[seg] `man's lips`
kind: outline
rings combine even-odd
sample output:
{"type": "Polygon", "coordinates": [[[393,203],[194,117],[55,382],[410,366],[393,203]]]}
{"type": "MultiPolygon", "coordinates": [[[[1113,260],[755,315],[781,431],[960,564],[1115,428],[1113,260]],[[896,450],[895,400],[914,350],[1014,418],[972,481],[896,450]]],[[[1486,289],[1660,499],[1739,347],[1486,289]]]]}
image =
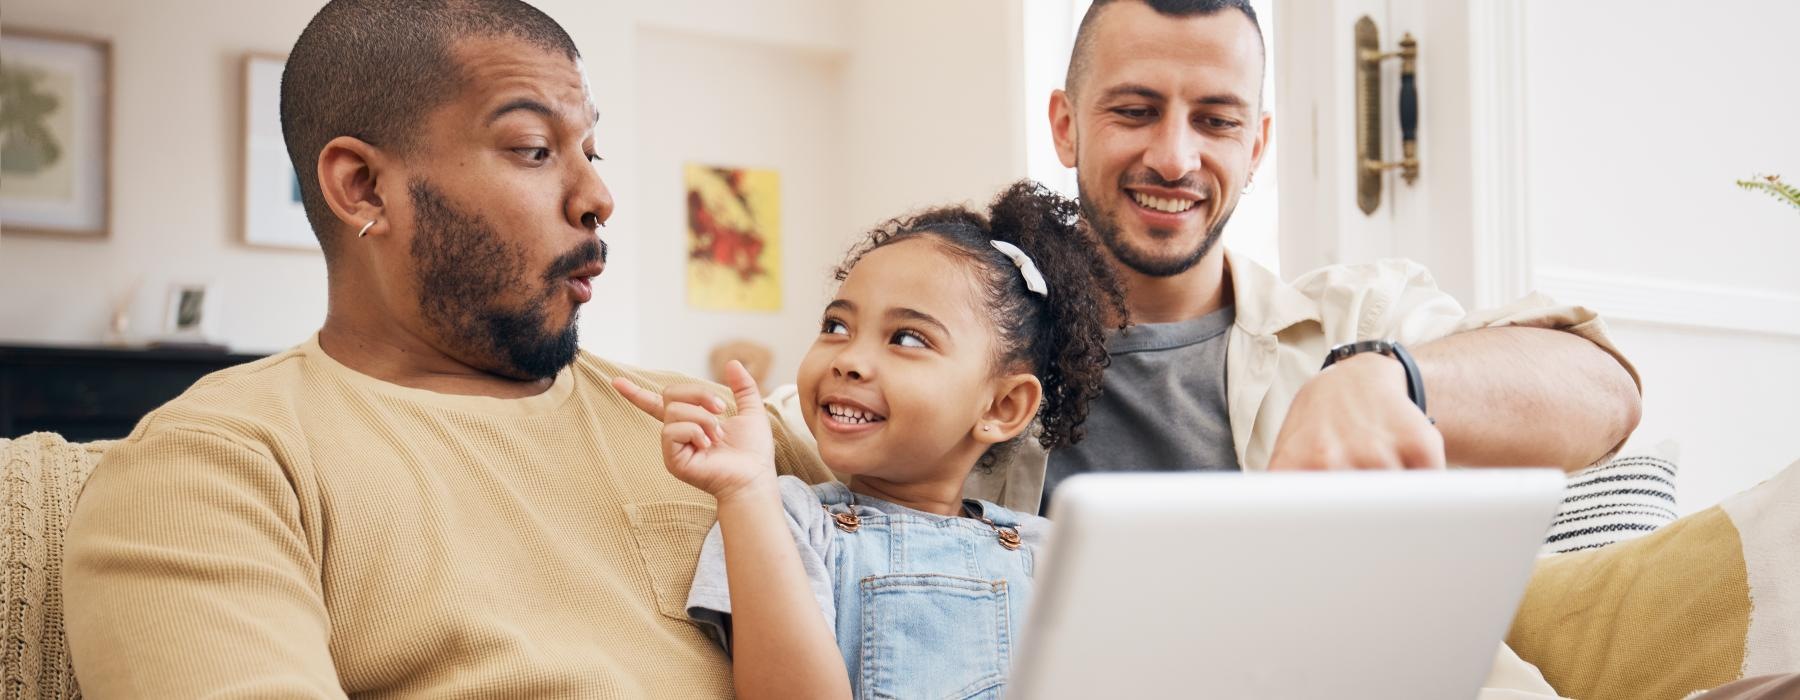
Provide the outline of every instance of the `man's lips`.
{"type": "Polygon", "coordinates": [[[577,304],[584,304],[592,299],[592,280],[603,272],[605,264],[597,262],[585,265],[571,272],[565,280],[577,304]]]}
{"type": "Polygon", "coordinates": [[[592,299],[592,277],[572,277],[567,279],[566,283],[570,289],[571,294],[577,304],[584,304],[592,299]]]}
{"type": "Polygon", "coordinates": [[[1150,214],[1177,217],[1202,211],[1209,199],[1203,194],[1187,190],[1156,187],[1139,187],[1125,187],[1125,194],[1140,211],[1150,214]]]}

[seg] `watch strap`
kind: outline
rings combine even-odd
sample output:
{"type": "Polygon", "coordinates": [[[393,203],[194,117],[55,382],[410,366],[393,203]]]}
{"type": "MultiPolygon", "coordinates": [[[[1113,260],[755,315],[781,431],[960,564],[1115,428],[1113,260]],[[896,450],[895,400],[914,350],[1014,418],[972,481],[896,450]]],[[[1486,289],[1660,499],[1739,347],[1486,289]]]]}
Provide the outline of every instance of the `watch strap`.
{"type": "Polygon", "coordinates": [[[1421,412],[1428,415],[1426,399],[1421,373],[1410,352],[1400,343],[1387,340],[1364,340],[1339,345],[1330,349],[1321,369],[1328,367],[1339,361],[1364,352],[1375,352],[1394,358],[1402,365],[1405,373],[1409,397],[1421,412]]]}

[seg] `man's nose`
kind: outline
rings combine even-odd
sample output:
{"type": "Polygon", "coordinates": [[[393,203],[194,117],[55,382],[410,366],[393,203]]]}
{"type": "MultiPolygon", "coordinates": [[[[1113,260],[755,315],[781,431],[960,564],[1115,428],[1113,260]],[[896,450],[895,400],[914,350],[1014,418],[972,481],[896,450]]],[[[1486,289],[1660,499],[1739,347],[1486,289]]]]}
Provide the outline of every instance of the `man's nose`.
{"type": "Polygon", "coordinates": [[[1200,169],[1201,159],[1199,139],[1187,125],[1185,119],[1168,118],[1162,121],[1155,130],[1154,139],[1144,154],[1144,165],[1166,182],[1182,180],[1186,175],[1200,169]]]}
{"type": "Polygon", "coordinates": [[[611,193],[593,164],[584,159],[579,163],[573,177],[566,215],[573,225],[593,231],[604,225],[613,213],[614,203],[611,193]]]}

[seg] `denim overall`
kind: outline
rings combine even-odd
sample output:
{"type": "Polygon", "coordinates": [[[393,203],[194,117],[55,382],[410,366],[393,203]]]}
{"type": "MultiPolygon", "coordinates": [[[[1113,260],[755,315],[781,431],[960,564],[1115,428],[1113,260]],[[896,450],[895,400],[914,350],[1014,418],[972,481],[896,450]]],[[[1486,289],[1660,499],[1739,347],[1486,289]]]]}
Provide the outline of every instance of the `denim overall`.
{"type": "Polygon", "coordinates": [[[884,503],[885,510],[867,504],[869,497],[856,497],[840,482],[814,486],[836,532],[824,552],[825,563],[834,574],[837,640],[858,699],[1000,698],[1032,589],[1035,543],[1018,546],[1019,514],[983,501],[965,500],[967,517],[939,516],[884,503]],[[1008,548],[1001,540],[1008,537],[1017,548],[1008,548]]]}

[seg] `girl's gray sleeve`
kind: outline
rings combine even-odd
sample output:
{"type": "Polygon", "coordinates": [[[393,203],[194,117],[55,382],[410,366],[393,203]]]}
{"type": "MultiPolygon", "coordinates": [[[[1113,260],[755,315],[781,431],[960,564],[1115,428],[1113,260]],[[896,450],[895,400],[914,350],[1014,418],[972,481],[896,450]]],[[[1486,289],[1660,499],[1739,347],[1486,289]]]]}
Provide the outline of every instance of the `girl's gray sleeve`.
{"type": "MultiPolygon", "coordinates": [[[[829,626],[835,631],[836,615],[831,572],[824,557],[828,534],[825,513],[816,494],[801,480],[792,476],[780,476],[778,485],[790,533],[794,539],[811,592],[829,626]]],[[[687,613],[701,628],[729,651],[731,606],[722,533],[716,522],[704,541],[687,602],[687,613]]]]}

